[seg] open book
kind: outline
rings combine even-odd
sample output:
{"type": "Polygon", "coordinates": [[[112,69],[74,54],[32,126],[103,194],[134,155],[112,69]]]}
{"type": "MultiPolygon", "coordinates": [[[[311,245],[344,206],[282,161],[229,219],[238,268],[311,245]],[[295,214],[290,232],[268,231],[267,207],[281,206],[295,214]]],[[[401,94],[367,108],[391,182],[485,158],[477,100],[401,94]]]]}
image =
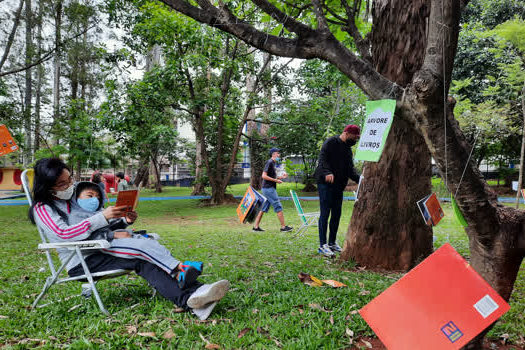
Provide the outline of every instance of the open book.
{"type": "Polygon", "coordinates": [[[125,206],[127,207],[126,212],[134,211],[137,206],[138,202],[139,195],[139,191],[135,189],[131,190],[127,190],[119,191],[118,194],[115,206],[117,207],[121,206],[125,206]]]}
{"type": "Polygon", "coordinates": [[[436,226],[439,222],[444,216],[444,213],[437,197],[435,193],[430,194],[417,202],[418,207],[424,219],[426,224],[430,226],[436,226]]]}
{"type": "Polygon", "coordinates": [[[15,151],[19,149],[15,142],[13,138],[4,124],[0,124],[0,156],[2,156],[15,151]]]}

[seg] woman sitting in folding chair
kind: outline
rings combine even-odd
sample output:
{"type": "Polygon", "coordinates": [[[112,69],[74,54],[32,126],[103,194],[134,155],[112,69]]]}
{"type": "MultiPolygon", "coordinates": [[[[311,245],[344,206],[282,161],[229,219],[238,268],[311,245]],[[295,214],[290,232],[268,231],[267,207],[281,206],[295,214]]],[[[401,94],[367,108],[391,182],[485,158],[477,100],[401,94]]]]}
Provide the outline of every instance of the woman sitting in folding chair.
{"type": "MultiPolygon", "coordinates": [[[[30,220],[43,232],[50,242],[59,242],[80,241],[89,239],[93,232],[108,227],[110,223],[124,215],[126,208],[110,206],[75,224],[69,224],[71,213],[71,201],[75,188],[69,168],[59,158],[46,158],[38,161],[34,167],[33,204],[29,211],[30,220]]],[[[219,281],[209,285],[198,282],[196,274],[188,274],[187,267],[173,258],[172,271],[167,271],[143,258],[124,258],[111,255],[103,250],[81,251],[90,273],[119,269],[132,270],[145,279],[162,295],[180,307],[191,309],[201,319],[207,318],[216,304],[226,293],[230,283],[226,280],[219,281]],[[183,289],[179,284],[177,278],[180,274],[184,274],[193,280],[187,280],[183,289]]],[[[65,267],[71,277],[85,274],[80,258],[74,255],[65,267]]],[[[128,224],[134,223],[137,215],[134,211],[125,215],[125,219],[128,224]]],[[[60,259],[63,263],[70,256],[66,250],[57,249],[60,259]]],[[[120,235],[128,237],[125,232],[115,232],[114,241],[118,242],[120,235]]],[[[149,246],[144,244],[143,249],[147,250],[149,246]]],[[[159,243],[154,243],[164,248],[159,243]]]]}

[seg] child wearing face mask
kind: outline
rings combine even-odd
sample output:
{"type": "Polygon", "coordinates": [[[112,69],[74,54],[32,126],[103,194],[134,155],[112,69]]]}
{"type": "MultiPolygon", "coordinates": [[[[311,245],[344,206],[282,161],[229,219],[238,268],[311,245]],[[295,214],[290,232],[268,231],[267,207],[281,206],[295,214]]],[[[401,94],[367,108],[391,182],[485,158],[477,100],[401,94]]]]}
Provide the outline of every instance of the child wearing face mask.
{"type": "MultiPolygon", "coordinates": [[[[91,234],[88,239],[91,240],[104,239],[110,241],[111,247],[103,250],[103,252],[117,257],[133,259],[137,258],[145,260],[156,265],[162,269],[167,273],[178,279],[180,288],[184,288],[194,283],[202,271],[203,266],[202,262],[197,262],[189,261],[181,262],[173,257],[170,251],[150,236],[146,235],[136,234],[131,230],[126,228],[133,223],[136,217],[136,213],[119,219],[110,219],[108,226],[98,229],[91,234]]],[[[90,182],[81,182],[76,185],[76,190],[71,201],[71,210],[68,220],[70,225],[76,224],[94,215],[103,210],[103,195],[98,185],[90,182]]]]}

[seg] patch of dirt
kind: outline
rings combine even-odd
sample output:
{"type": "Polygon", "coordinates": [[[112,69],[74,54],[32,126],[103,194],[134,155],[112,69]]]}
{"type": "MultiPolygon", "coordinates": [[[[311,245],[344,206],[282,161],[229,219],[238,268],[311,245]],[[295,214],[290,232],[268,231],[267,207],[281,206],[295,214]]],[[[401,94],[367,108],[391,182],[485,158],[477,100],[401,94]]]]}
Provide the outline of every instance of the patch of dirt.
{"type": "MultiPolygon", "coordinates": [[[[361,337],[355,339],[352,346],[348,349],[355,350],[369,349],[370,348],[365,342],[372,346],[372,349],[385,350],[387,349],[383,344],[378,338],[365,337],[361,337]]],[[[502,344],[502,340],[498,339],[485,339],[483,347],[483,350],[492,350],[496,349],[501,350],[524,350],[525,348],[521,346],[509,344],[502,344]]]]}
{"type": "Polygon", "coordinates": [[[501,185],[499,186],[490,186],[491,189],[496,192],[498,196],[505,197],[514,197],[516,196],[516,192],[509,187],[506,187],[501,185]]]}

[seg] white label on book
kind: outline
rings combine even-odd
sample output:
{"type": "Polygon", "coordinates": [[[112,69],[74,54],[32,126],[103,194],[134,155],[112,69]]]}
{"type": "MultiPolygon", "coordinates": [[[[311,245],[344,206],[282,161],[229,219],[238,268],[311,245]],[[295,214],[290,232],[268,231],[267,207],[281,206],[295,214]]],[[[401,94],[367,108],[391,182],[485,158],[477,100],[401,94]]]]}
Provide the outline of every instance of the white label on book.
{"type": "Polygon", "coordinates": [[[474,308],[484,317],[482,318],[486,318],[496,310],[500,307],[499,306],[489,295],[485,295],[484,297],[479,300],[475,305],[474,303],[474,308]]]}

